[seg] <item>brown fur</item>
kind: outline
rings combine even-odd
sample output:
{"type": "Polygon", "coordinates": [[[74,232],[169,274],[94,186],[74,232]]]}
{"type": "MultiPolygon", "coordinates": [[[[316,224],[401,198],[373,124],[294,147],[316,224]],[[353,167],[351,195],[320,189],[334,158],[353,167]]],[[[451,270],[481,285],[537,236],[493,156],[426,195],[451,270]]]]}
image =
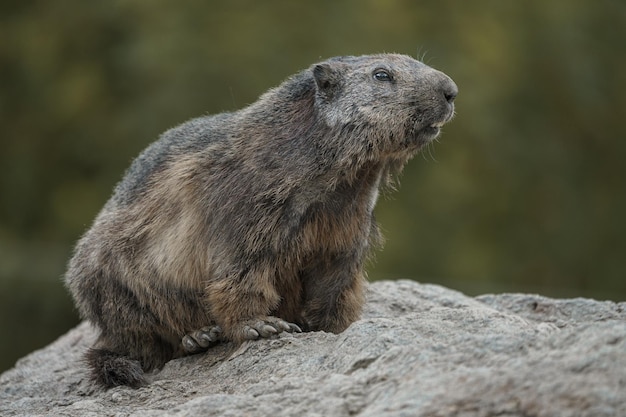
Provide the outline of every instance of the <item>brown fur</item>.
{"type": "Polygon", "coordinates": [[[106,386],[122,384],[137,386],[144,382],[138,367],[149,370],[161,367],[168,359],[185,353],[181,346],[182,337],[206,326],[220,326],[224,339],[239,342],[273,329],[268,335],[286,329],[277,318],[294,323],[307,330],[342,331],[359,317],[364,300],[365,278],[363,264],[371,247],[381,239],[372,213],[379,190],[424,145],[438,134],[440,125],[452,118],[456,86],[447,76],[403,55],[375,55],[337,58],[314,65],[262,96],[256,103],[237,112],[195,119],[169,131],[138,157],[90,229],[78,243],[65,279],[82,315],[101,329],[101,336],[87,357],[95,380],[106,386]],[[376,79],[381,68],[391,74],[391,79],[376,79]]]}

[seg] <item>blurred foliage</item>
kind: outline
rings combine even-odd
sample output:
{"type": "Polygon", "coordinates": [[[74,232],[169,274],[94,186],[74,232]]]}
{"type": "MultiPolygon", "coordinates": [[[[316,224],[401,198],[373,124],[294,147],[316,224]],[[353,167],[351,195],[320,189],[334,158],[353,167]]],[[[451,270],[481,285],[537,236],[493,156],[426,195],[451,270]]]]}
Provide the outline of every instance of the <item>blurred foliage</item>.
{"type": "Polygon", "coordinates": [[[134,156],[164,130],[197,115],[241,108],[289,75],[322,58],[338,55],[397,51],[415,56],[452,76],[460,87],[456,117],[437,144],[407,166],[399,191],[380,200],[377,213],[388,241],[369,272],[372,279],[405,277],[448,285],[471,294],[492,291],[532,291],[554,296],[583,296],[624,300],[626,291],[624,260],[626,253],[626,125],[626,5],[622,0],[540,1],[483,0],[470,2],[389,0],[292,2],[286,1],[177,2],[132,0],[105,2],[4,0],[0,5],[0,122],[2,127],[0,161],[0,281],[1,319],[0,370],[10,367],[16,358],[52,340],[79,320],[60,280],[73,244],[88,226],[134,156]]]}

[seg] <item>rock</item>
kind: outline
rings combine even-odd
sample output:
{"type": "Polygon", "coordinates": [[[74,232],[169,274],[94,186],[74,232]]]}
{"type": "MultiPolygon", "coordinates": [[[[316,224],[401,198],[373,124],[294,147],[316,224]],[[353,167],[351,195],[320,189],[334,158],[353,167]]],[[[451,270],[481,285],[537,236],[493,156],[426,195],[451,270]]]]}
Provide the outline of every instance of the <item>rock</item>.
{"type": "Polygon", "coordinates": [[[249,342],[238,348],[226,343],[205,353],[171,361],[162,370],[151,375],[151,385],[138,389],[119,387],[105,391],[90,385],[80,358],[97,334],[89,324],[84,322],[49,346],[18,361],[15,367],[0,376],[0,415],[115,416],[239,416],[244,415],[305,416],[626,416],[626,303],[601,302],[587,299],[556,300],[534,295],[518,294],[488,295],[472,298],[437,285],[424,285],[409,281],[372,283],[364,317],[339,335],[326,333],[284,334],[275,339],[249,342]]]}

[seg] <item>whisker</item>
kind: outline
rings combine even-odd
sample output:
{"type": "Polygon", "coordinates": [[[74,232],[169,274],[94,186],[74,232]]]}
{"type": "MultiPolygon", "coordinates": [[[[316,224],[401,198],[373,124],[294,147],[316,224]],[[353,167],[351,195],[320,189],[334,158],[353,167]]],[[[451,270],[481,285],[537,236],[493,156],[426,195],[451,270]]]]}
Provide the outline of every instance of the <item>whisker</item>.
{"type": "Polygon", "coordinates": [[[421,46],[417,48],[416,53],[416,59],[422,62],[422,63],[426,63],[424,61],[428,52],[428,51],[425,50],[424,51],[422,46],[421,46]],[[423,49],[423,53],[422,51],[423,49]]]}
{"type": "MultiPolygon", "coordinates": [[[[436,149],[435,145],[431,142],[428,147],[429,149],[429,154],[431,157],[433,162],[438,163],[439,163],[435,155],[436,151],[436,149]]],[[[438,142],[438,139],[435,140],[438,142]]]]}

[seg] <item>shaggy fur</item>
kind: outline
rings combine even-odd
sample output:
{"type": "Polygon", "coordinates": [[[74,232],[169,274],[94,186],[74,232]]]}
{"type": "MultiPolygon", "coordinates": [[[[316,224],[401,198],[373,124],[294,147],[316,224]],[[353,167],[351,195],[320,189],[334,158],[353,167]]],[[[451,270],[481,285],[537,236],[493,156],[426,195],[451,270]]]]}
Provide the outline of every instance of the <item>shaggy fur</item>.
{"type": "Polygon", "coordinates": [[[379,187],[389,182],[412,156],[439,133],[440,126],[452,118],[457,87],[449,77],[405,55],[381,55],[333,58],[315,65],[292,77],[248,107],[238,111],[194,119],[166,132],[135,160],[90,229],[78,243],[65,279],[82,316],[99,327],[101,336],[86,356],[95,380],[105,386],[123,385],[138,386],[145,382],[143,372],[161,368],[169,359],[191,352],[180,344],[184,337],[206,327],[222,333],[222,339],[237,342],[291,330],[320,330],[340,333],[359,317],[364,301],[365,280],[363,265],[369,251],[380,239],[373,213],[379,187]]]}

